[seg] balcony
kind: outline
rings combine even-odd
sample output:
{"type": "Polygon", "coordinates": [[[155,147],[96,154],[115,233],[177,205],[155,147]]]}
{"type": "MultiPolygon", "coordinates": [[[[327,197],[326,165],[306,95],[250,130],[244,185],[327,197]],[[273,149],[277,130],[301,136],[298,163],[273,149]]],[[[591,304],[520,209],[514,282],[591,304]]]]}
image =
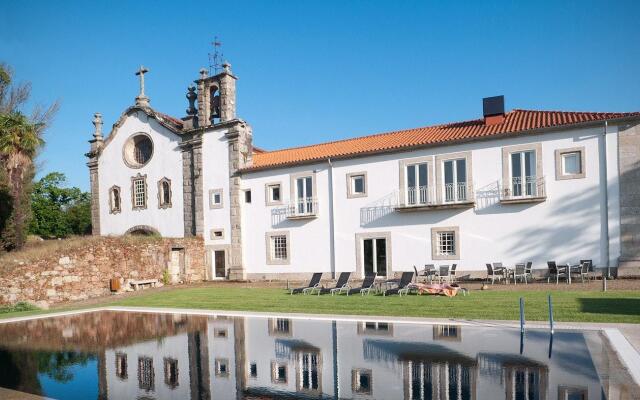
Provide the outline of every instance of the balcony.
{"type": "Polygon", "coordinates": [[[500,189],[500,203],[505,204],[537,203],[546,201],[546,194],[545,181],[544,177],[539,178],[533,177],[527,177],[524,180],[520,177],[513,177],[510,181],[510,186],[506,187],[503,185],[500,189]]]}
{"type": "Polygon", "coordinates": [[[294,220],[297,219],[307,219],[316,218],[318,214],[318,202],[316,198],[302,198],[304,199],[299,199],[280,209],[283,211],[286,218],[294,220]]]}
{"type": "Polygon", "coordinates": [[[474,206],[473,193],[473,186],[469,183],[464,182],[453,184],[447,184],[442,187],[442,191],[437,191],[434,186],[409,187],[405,192],[405,197],[396,208],[397,211],[404,212],[436,209],[470,208],[474,206]]]}

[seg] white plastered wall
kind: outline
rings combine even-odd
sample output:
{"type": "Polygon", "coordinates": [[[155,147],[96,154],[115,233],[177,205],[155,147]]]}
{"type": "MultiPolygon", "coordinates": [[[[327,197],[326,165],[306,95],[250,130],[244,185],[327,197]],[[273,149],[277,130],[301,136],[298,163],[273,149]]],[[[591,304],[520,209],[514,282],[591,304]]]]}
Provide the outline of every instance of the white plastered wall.
{"type": "MultiPolygon", "coordinates": [[[[508,265],[531,260],[535,268],[546,268],[546,261],[577,262],[581,259],[593,259],[596,266],[605,266],[609,260],[604,260],[606,241],[601,241],[601,172],[598,141],[602,134],[603,126],[584,128],[430,148],[406,152],[385,154],[332,162],[335,238],[335,271],[356,271],[356,233],[391,233],[391,265],[393,271],[411,270],[415,264],[420,270],[426,263],[443,264],[458,263],[458,271],[485,271],[485,263],[499,261],[508,265]],[[402,213],[395,211],[371,220],[362,220],[360,211],[364,207],[374,207],[396,193],[399,188],[399,160],[443,154],[471,151],[472,173],[476,201],[475,208],[463,209],[431,210],[402,213]],[[542,173],[545,178],[547,199],[542,203],[504,204],[499,203],[498,185],[502,179],[502,146],[542,143],[542,173]],[[584,146],[586,177],[581,179],[556,180],[555,150],[584,146]],[[431,227],[459,227],[459,260],[431,260],[431,227]],[[347,198],[346,174],[361,171],[367,172],[367,197],[347,198]]],[[[252,189],[254,202],[250,205],[243,205],[243,232],[244,262],[249,274],[331,272],[329,207],[328,162],[248,173],[243,176],[243,187],[252,189]],[[265,206],[264,187],[267,182],[281,182],[284,204],[289,202],[289,176],[298,172],[316,170],[316,185],[320,211],[317,219],[274,223],[271,210],[277,206],[265,206]],[[265,231],[290,231],[290,265],[266,265],[265,231]]],[[[609,211],[610,240],[609,259],[616,260],[619,253],[617,226],[619,226],[618,191],[611,183],[617,181],[617,156],[614,149],[615,135],[608,135],[609,211]]]]}
{"type": "Polygon", "coordinates": [[[152,227],[165,237],[184,237],[182,157],[179,147],[180,137],[173,133],[143,112],[139,111],[127,117],[103,150],[98,160],[99,177],[100,221],[101,235],[121,235],[134,226],[143,225],[152,227]],[[123,147],[130,136],[140,132],[146,133],[153,142],[153,156],[147,164],[140,168],[132,168],[126,165],[123,159],[123,147]],[[139,174],[146,175],[147,191],[147,208],[133,211],[131,197],[131,178],[139,174]],[[172,207],[165,209],[158,208],[158,181],[165,177],[171,179],[172,207]],[[121,187],[121,212],[114,214],[110,213],[109,190],[114,185],[121,187]]]}

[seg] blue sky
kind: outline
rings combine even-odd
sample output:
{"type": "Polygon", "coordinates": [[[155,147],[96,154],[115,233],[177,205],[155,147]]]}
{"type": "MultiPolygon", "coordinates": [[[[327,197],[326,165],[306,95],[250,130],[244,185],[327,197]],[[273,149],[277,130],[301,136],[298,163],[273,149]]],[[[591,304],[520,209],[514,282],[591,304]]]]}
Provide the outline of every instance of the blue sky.
{"type": "Polygon", "coordinates": [[[255,144],[270,150],[386,131],[476,118],[481,115],[481,98],[504,93],[507,108],[607,111],[640,111],[640,23],[640,2],[624,1],[395,2],[361,1],[162,1],[14,1],[3,4],[0,19],[0,60],[14,66],[17,79],[33,82],[33,100],[41,102],[61,101],[61,109],[46,136],[47,144],[39,159],[40,174],[56,170],[66,174],[70,184],[88,190],[88,173],[84,157],[93,128],[91,121],[94,112],[102,112],[107,132],[123,110],[134,102],[138,85],[134,72],[141,63],[149,68],[146,91],[155,109],[182,118],[187,107],[186,88],[198,75],[198,70],[207,64],[212,40],[216,34],[223,43],[223,51],[238,77],[238,115],[252,124],[255,144]]]}

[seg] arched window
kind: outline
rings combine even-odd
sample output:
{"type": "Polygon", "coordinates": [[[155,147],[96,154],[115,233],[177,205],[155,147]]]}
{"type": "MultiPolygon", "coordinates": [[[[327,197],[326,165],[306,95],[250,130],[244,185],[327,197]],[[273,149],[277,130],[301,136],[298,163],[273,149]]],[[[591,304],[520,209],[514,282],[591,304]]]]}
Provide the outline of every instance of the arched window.
{"type": "Polygon", "coordinates": [[[172,195],[171,190],[171,180],[165,177],[158,182],[158,204],[159,208],[163,209],[170,208],[172,204],[172,198],[171,200],[172,195]]]}
{"type": "Polygon", "coordinates": [[[115,214],[121,212],[121,192],[120,187],[116,186],[112,186],[109,192],[109,197],[110,213],[115,214]]]}

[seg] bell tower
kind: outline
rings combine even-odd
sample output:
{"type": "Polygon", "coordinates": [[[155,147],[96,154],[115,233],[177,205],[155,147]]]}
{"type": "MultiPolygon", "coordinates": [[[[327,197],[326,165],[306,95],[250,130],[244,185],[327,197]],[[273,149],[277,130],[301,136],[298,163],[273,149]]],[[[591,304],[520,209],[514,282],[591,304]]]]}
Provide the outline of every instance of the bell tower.
{"type": "Polygon", "coordinates": [[[206,69],[200,69],[200,79],[196,80],[197,90],[198,116],[198,127],[204,127],[214,125],[218,123],[232,120],[236,118],[236,83],[237,77],[232,74],[230,64],[226,62],[222,65],[223,71],[213,76],[209,76],[206,69]]]}

